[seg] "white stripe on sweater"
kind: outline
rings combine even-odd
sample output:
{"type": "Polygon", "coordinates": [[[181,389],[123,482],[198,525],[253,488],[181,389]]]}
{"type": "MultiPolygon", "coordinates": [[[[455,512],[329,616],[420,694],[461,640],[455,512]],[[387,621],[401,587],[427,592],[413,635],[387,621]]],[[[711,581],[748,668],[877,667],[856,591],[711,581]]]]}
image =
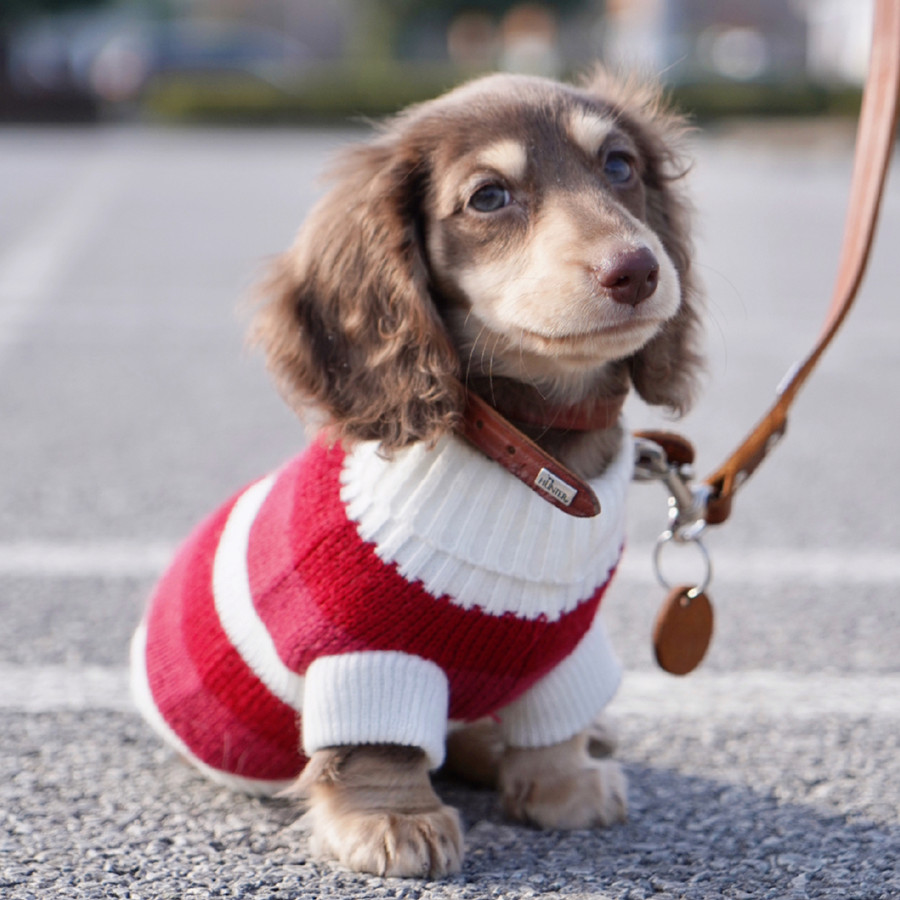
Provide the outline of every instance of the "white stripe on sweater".
{"type": "Polygon", "coordinates": [[[457,437],[444,438],[432,450],[419,443],[385,460],[374,442],[357,445],[347,457],[342,474],[341,498],[362,539],[373,543],[380,559],[395,564],[406,579],[421,581],[432,596],[448,595],[456,605],[498,616],[510,613],[520,618],[558,620],[606,582],[619,557],[624,538],[625,497],[634,467],[632,442],[625,441],[617,457],[604,474],[590,483],[603,507],[600,516],[588,519],[569,516],[546,502],[508,472],[457,437]]]}
{"type": "Polygon", "coordinates": [[[296,710],[302,710],[305,679],[286,666],[279,656],[271,635],[254,607],[247,566],[247,553],[251,528],[277,477],[275,473],[255,483],[240,496],[230,512],[215,554],[212,579],[215,605],[222,626],[228,638],[247,665],[275,696],[296,710]]]}

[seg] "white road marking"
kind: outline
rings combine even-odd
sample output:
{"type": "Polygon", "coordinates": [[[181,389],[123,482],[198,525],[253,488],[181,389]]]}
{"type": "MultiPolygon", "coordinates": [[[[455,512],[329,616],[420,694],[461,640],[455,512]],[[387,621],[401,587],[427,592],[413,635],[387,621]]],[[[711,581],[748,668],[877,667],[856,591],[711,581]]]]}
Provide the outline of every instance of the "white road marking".
{"type": "Polygon", "coordinates": [[[75,577],[98,578],[137,578],[158,576],[171,559],[175,548],[173,544],[137,542],[80,542],[22,541],[0,544],[0,576],[35,578],[68,578],[75,577]]]}
{"type": "MultiPolygon", "coordinates": [[[[819,548],[797,550],[788,548],[748,547],[741,551],[711,549],[714,578],[727,579],[728,583],[776,584],[787,581],[818,584],[869,585],[900,585],[900,552],[891,550],[874,551],[849,549],[819,548]]],[[[654,580],[651,562],[653,551],[650,547],[630,546],[627,550],[618,574],[627,579],[640,582],[654,580]]],[[[688,567],[696,574],[699,567],[697,551],[686,551],[688,567]]],[[[675,562],[680,548],[674,547],[661,560],[667,573],[669,563],[675,562]]]]}
{"type": "Polygon", "coordinates": [[[130,693],[128,671],[125,667],[117,668],[93,666],[78,668],[59,666],[15,666],[4,663],[0,668],[0,709],[29,712],[74,711],[100,710],[123,711],[134,709],[130,693]]]}
{"type": "MultiPolygon", "coordinates": [[[[712,552],[715,578],[732,583],[748,583],[756,585],[776,585],[783,582],[880,586],[900,585],[900,551],[857,551],[850,549],[795,550],[772,548],[749,548],[744,552],[712,552]]],[[[0,543],[0,576],[44,578],[93,577],[151,577],[160,574],[171,558],[177,544],[158,541],[50,541],[27,540],[0,543]]],[[[617,574],[618,579],[637,584],[654,583],[651,547],[630,545],[617,574]]],[[[696,564],[697,556],[690,554],[689,564],[696,564]]],[[[671,560],[667,554],[664,565],[671,560]]]]}
{"type": "Polygon", "coordinates": [[[117,195],[127,170],[121,154],[102,149],[45,214],[20,234],[16,241],[0,250],[0,349],[16,341],[27,322],[35,315],[44,301],[60,287],[68,269],[96,228],[101,218],[117,195]]]}
{"type": "MultiPolygon", "coordinates": [[[[699,671],[681,679],[658,671],[639,670],[626,673],[623,685],[609,709],[614,718],[699,719],[723,720],[754,717],[813,720],[829,714],[850,717],[900,720],[900,674],[828,673],[786,673],[752,670],[723,673],[699,671]]],[[[0,664],[0,710],[29,712],[82,711],[95,710],[121,712],[133,710],[126,667],[13,666],[0,664]]]]}
{"type": "Polygon", "coordinates": [[[851,717],[900,719],[900,674],[832,673],[797,673],[754,670],[727,672],[705,672],[701,669],[685,677],[672,676],[660,671],[627,671],[619,694],[609,708],[616,715],[626,717],[724,718],[761,716],[794,719],[817,719],[828,713],[851,717]]]}

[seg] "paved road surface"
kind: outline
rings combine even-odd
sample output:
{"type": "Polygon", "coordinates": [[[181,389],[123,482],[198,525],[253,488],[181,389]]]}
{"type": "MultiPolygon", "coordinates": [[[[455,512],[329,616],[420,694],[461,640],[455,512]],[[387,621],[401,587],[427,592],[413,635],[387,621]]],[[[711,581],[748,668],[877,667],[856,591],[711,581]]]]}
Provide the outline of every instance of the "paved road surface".
{"type": "MultiPolygon", "coordinates": [[[[462,875],[441,883],[387,881],[355,875],[309,858],[302,826],[288,803],[233,797],[173,760],[131,711],[125,683],[126,646],[147,594],[174,543],[224,496],[298,449],[304,434],[265,380],[259,359],[243,351],[239,305],[268,255],[284,247],[313,198],[327,152],[349,138],[349,133],[109,130],[0,131],[0,824],[0,895],[6,898],[404,897],[777,898],[900,898],[900,467],[898,461],[900,187],[892,182],[871,271],[858,309],[798,405],[788,439],[739,499],[734,522],[712,536],[718,621],[715,644],[700,673],[680,681],[654,670],[648,637],[660,592],[652,583],[649,548],[664,520],[664,499],[659,488],[636,486],[628,559],[604,610],[631,674],[613,709],[631,782],[631,821],[605,832],[542,833],[506,824],[491,795],[444,782],[440,790],[463,810],[469,852],[462,875]]],[[[760,127],[702,137],[692,180],[700,214],[698,262],[709,290],[710,381],[704,400],[682,427],[700,446],[700,470],[712,469],[768,404],[775,383],[815,335],[834,273],[849,171],[848,131],[760,127]]],[[[655,421],[644,409],[632,408],[633,425],[655,421]]]]}

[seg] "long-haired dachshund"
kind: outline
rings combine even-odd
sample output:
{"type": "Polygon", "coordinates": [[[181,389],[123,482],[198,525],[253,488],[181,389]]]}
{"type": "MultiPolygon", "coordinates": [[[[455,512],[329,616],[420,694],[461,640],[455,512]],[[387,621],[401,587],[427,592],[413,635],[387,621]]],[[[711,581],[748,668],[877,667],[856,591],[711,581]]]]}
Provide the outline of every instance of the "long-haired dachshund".
{"type": "Polygon", "coordinates": [[[289,402],[321,413],[323,428],[307,451],[236,495],[192,534],[161,581],[133,643],[133,688],[144,715],[182,753],[219,782],[264,794],[292,788],[309,798],[313,848],[357,870],[391,875],[436,876],[459,869],[463,846],[459,817],[433,790],[428,773],[445,762],[456,772],[497,786],[509,816],[551,829],[612,824],[626,815],[626,784],[618,764],[589,752],[598,714],[618,687],[619,668],[596,612],[622,551],[624,498],[633,467],[633,447],[618,413],[631,386],[646,402],[682,413],[690,403],[701,361],[686,204],[680,194],[682,120],[665,109],[657,90],[598,72],[580,88],[512,74],[483,78],[396,116],[371,140],[343,155],[332,190],[314,208],[268,284],[252,333],[289,402]],[[578,519],[562,512],[460,436],[468,392],[482,399],[595,490],[603,512],[578,519]]]}

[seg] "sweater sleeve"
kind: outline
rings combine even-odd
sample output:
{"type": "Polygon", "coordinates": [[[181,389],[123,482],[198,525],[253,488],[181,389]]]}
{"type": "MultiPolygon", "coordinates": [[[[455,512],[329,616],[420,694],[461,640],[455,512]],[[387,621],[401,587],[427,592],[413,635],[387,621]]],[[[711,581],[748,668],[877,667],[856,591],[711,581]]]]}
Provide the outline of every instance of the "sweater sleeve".
{"type": "Polygon", "coordinates": [[[437,768],[443,763],[449,700],[448,681],[443,671],[435,663],[414,655],[395,651],[363,651],[320,657],[307,669],[303,702],[302,725],[304,753],[309,757],[318,749],[349,744],[395,744],[420,747],[427,754],[431,768],[437,768]]]}
{"type": "Polygon", "coordinates": [[[504,738],[510,745],[520,747],[541,747],[567,740],[588,726],[613,697],[621,681],[621,666],[612,649],[604,624],[598,615],[590,629],[570,655],[521,696],[498,712],[504,738]]]}

